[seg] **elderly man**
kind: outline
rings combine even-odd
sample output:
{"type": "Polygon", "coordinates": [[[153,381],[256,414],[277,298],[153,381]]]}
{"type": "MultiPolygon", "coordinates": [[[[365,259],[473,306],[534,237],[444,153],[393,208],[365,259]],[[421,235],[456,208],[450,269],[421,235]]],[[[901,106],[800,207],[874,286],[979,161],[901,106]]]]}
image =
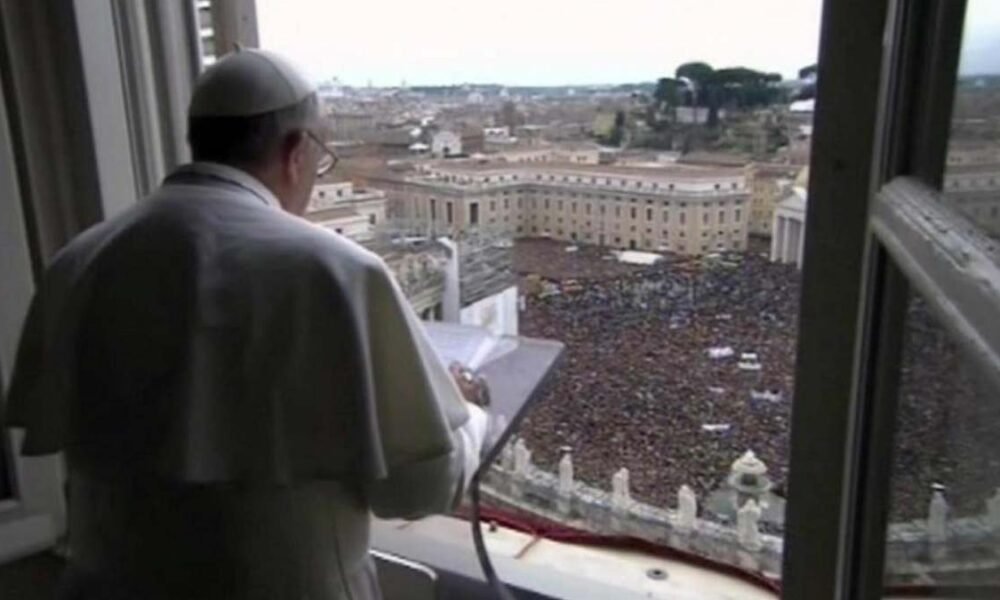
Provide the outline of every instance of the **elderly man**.
{"type": "Polygon", "coordinates": [[[380,597],[369,552],[369,516],[412,518],[453,509],[477,464],[486,426],[486,414],[464,400],[454,377],[441,363],[383,261],[348,240],[301,219],[318,172],[333,166],[320,136],[315,88],[283,58],[268,52],[245,50],[222,59],[198,79],[189,110],[189,139],[194,161],[167,177],[161,188],[130,210],[81,234],[55,257],[31,305],[10,390],[7,425],[25,428],[24,454],[34,455],[64,451],[68,470],[70,566],[64,581],[65,598],[361,600],[380,597]]]}

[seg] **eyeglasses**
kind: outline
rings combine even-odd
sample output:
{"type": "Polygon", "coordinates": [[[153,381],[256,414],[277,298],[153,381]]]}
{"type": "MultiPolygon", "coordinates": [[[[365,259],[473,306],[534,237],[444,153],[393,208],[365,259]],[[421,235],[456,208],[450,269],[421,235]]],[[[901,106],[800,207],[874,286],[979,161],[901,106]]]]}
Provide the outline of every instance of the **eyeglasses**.
{"type": "Polygon", "coordinates": [[[314,132],[307,130],[306,133],[309,137],[320,149],[322,153],[321,157],[317,165],[316,176],[321,177],[330,172],[336,165],[339,159],[335,152],[328,148],[327,146],[314,132]]]}

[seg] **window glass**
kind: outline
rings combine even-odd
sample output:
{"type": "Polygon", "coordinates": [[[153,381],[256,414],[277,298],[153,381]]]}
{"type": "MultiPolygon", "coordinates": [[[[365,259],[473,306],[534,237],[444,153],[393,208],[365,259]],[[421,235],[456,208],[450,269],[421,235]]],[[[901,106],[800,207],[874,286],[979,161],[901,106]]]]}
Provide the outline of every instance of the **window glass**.
{"type": "Polygon", "coordinates": [[[943,184],[944,200],[974,222],[986,233],[995,238],[1000,234],[1000,134],[1000,58],[1000,10],[995,2],[988,0],[969,0],[952,119],[952,125],[943,184]]]}
{"type": "MultiPolygon", "coordinates": [[[[899,389],[886,546],[885,582],[890,591],[899,586],[918,587],[921,596],[954,597],[957,590],[991,589],[993,598],[1000,580],[1000,553],[996,541],[1000,531],[1000,382],[987,376],[989,364],[978,360],[956,334],[953,326],[935,308],[942,300],[926,298],[913,291],[907,306],[899,389]]],[[[942,200],[960,212],[993,239],[1000,234],[1000,110],[1000,6],[991,0],[969,0],[943,182],[942,200]]],[[[987,286],[1000,284],[996,281],[983,281],[987,286]]],[[[987,323],[973,323],[973,327],[987,327],[987,323]]]]}
{"type": "Polygon", "coordinates": [[[895,437],[886,554],[885,579],[887,586],[917,585],[925,592],[941,591],[955,584],[1000,584],[1000,566],[996,536],[1000,529],[1000,420],[1000,398],[996,382],[987,378],[981,367],[957,341],[924,298],[913,293],[907,307],[895,437]]]}

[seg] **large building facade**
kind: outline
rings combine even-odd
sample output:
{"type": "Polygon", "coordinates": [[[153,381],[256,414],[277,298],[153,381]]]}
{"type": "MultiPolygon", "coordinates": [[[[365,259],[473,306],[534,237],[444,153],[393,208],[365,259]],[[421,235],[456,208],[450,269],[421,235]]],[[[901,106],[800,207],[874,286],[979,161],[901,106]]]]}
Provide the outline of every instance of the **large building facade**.
{"type": "Polygon", "coordinates": [[[505,231],[515,237],[546,237],[573,242],[621,248],[699,255],[726,250],[744,250],[747,243],[750,193],[745,172],[742,168],[710,168],[696,167],[632,168],[576,163],[515,162],[480,164],[473,161],[421,163],[416,171],[391,181],[371,182],[387,191],[392,217],[441,234],[459,235],[470,229],[485,228],[505,231]]]}
{"type": "Polygon", "coordinates": [[[803,258],[807,202],[808,194],[806,188],[799,186],[794,186],[787,193],[784,199],[776,205],[773,216],[770,259],[775,262],[793,264],[801,269],[803,258]]]}
{"type": "Polygon", "coordinates": [[[357,188],[350,182],[320,182],[315,185],[305,216],[311,221],[359,242],[364,242],[372,239],[377,227],[386,221],[387,201],[385,193],[379,190],[357,188]]]}
{"type": "Polygon", "coordinates": [[[949,150],[943,188],[945,199],[988,233],[993,236],[1000,236],[1000,154],[995,145],[983,143],[966,142],[952,144],[949,150]]]}
{"type": "Polygon", "coordinates": [[[803,167],[789,165],[760,163],[751,163],[747,168],[747,176],[751,192],[751,204],[748,227],[750,235],[765,236],[771,236],[773,220],[776,206],[786,196],[796,177],[803,167]]]}

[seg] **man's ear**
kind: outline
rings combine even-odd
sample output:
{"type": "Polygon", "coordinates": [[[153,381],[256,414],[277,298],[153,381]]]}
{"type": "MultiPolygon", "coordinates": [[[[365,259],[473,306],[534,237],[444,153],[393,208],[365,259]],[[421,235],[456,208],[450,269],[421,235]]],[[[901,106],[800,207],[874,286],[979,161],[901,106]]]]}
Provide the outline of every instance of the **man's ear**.
{"type": "Polygon", "coordinates": [[[308,159],[308,141],[304,132],[292,132],[286,136],[281,148],[281,152],[283,177],[292,184],[297,184],[302,172],[303,165],[307,163],[308,159]]]}

